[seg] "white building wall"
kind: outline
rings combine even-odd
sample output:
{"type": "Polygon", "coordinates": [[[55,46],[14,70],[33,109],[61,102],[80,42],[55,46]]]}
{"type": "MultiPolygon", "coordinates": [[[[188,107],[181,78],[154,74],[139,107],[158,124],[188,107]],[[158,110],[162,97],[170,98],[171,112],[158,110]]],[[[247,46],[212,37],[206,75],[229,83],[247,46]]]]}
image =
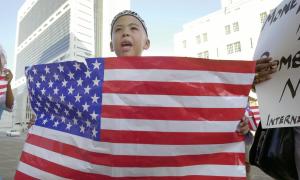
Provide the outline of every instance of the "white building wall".
{"type": "Polygon", "coordinates": [[[129,10],[130,8],[130,0],[104,0],[103,3],[103,15],[104,13],[103,20],[103,28],[102,41],[101,39],[102,45],[102,53],[101,53],[103,57],[108,57],[115,56],[115,53],[110,51],[111,34],[110,36],[111,26],[111,22],[115,15],[120,12],[124,10],[129,10]]]}
{"type": "Polygon", "coordinates": [[[94,14],[95,16],[94,1],[92,0],[74,0],[70,1],[71,10],[70,29],[71,39],[70,50],[69,54],[70,54],[67,59],[75,59],[83,62],[86,57],[94,57],[95,53],[95,40],[94,42],[95,37],[94,14]]]}
{"type": "Polygon", "coordinates": [[[219,10],[206,16],[202,17],[191,22],[183,25],[183,31],[174,35],[174,51],[177,56],[182,56],[199,57],[199,53],[206,51],[209,51],[209,59],[243,59],[247,60],[252,59],[262,24],[260,18],[260,14],[264,12],[268,13],[282,1],[280,0],[221,0],[222,8],[219,10]],[[240,41],[241,51],[228,54],[227,45],[240,41]],[[201,35],[206,32],[208,36],[208,42],[202,42],[199,45],[196,41],[196,35],[201,35]],[[233,33],[233,23],[238,22],[239,26],[239,31],[233,33]],[[231,33],[227,35],[225,33],[225,26],[230,24],[231,33]],[[186,41],[186,48],[183,47],[183,41],[186,41]]]}

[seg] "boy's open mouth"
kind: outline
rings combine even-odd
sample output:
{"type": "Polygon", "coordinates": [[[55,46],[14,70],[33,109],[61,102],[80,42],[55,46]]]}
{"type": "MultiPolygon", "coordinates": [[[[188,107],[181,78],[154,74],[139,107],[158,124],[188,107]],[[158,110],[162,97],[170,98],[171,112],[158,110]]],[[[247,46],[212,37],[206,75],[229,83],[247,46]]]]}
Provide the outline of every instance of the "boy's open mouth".
{"type": "Polygon", "coordinates": [[[125,50],[126,50],[132,47],[132,43],[129,41],[124,41],[121,43],[121,47],[125,50]]]}

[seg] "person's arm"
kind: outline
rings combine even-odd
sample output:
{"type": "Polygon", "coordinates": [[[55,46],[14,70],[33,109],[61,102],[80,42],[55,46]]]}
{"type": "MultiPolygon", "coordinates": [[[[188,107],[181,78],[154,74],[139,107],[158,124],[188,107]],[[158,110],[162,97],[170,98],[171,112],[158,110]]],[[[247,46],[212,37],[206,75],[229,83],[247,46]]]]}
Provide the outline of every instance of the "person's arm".
{"type": "Polygon", "coordinates": [[[242,118],[237,129],[237,132],[241,134],[241,135],[245,135],[249,133],[250,131],[250,129],[248,123],[249,120],[248,119],[246,116],[242,116],[244,117],[242,118]]]}
{"type": "Polygon", "coordinates": [[[36,118],[35,114],[34,113],[31,117],[29,122],[28,123],[27,127],[29,130],[32,126],[33,125],[35,124],[36,118]]]}
{"type": "Polygon", "coordinates": [[[14,102],[14,98],[11,86],[11,83],[10,85],[12,78],[13,80],[13,76],[10,70],[6,69],[4,71],[6,74],[5,78],[8,82],[7,86],[6,97],[5,104],[8,109],[12,109],[13,107],[14,102]]]}
{"type": "Polygon", "coordinates": [[[257,60],[256,63],[256,74],[254,79],[254,83],[253,84],[255,85],[259,83],[263,82],[270,79],[271,77],[270,75],[276,72],[277,70],[277,62],[271,60],[273,59],[269,57],[267,58],[262,58],[257,60]]]}

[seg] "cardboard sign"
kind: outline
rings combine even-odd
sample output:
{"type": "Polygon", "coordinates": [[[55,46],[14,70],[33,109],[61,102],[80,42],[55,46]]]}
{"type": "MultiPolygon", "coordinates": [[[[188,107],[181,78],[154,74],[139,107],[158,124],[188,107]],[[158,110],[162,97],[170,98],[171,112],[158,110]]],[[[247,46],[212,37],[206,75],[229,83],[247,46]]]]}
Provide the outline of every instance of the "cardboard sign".
{"type": "Polygon", "coordinates": [[[262,83],[256,86],[263,128],[281,127],[300,126],[300,48],[300,0],[284,0],[270,13],[265,22],[262,29],[254,56],[254,59],[258,59],[262,57],[272,57],[278,64],[277,72],[272,75],[272,79],[262,83]]]}

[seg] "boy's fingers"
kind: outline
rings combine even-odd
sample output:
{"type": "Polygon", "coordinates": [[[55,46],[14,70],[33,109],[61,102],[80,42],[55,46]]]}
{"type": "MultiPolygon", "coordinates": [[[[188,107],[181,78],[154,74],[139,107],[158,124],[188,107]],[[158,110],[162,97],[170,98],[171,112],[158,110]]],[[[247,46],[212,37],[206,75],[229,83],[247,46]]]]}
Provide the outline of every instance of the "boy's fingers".
{"type": "Polygon", "coordinates": [[[260,59],[256,61],[256,72],[259,73],[262,71],[268,71],[272,69],[276,69],[277,67],[277,63],[276,61],[272,61],[271,63],[272,58],[262,58],[264,59],[260,59]]]}
{"type": "Polygon", "coordinates": [[[256,67],[256,72],[257,72],[268,69],[269,68],[272,66],[272,63],[266,63],[264,64],[257,64],[256,67]]]}
{"type": "Polygon", "coordinates": [[[262,77],[267,76],[276,72],[278,70],[276,69],[271,69],[267,71],[263,71],[259,73],[257,73],[257,77],[258,76],[262,77]]]}
{"type": "Polygon", "coordinates": [[[269,76],[265,76],[263,77],[258,77],[254,79],[254,85],[255,85],[268,80],[272,78],[269,76]]]}
{"type": "Polygon", "coordinates": [[[266,57],[268,58],[263,58],[256,60],[256,64],[264,64],[269,62],[273,59],[270,57],[266,57]]]}
{"type": "Polygon", "coordinates": [[[255,79],[254,80],[254,84],[257,84],[267,80],[271,79],[270,73],[271,74],[272,74],[276,72],[277,70],[277,66],[276,62],[273,62],[267,65],[266,64],[262,65],[259,68],[257,65],[257,69],[261,68],[260,70],[256,71],[255,79]],[[265,68],[262,68],[263,67],[265,68]]]}

